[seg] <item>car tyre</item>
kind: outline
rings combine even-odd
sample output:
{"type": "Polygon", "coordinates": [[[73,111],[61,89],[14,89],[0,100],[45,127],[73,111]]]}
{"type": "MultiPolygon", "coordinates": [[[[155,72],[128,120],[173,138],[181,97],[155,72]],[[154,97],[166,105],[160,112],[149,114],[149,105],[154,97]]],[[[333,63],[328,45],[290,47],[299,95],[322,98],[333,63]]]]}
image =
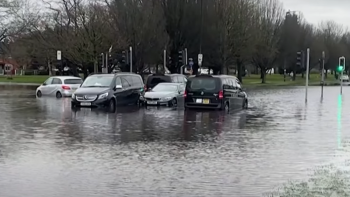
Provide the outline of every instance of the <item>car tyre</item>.
{"type": "Polygon", "coordinates": [[[40,90],[38,92],[37,90],[36,96],[40,98],[41,96],[42,98],[42,94],[40,90]]]}
{"type": "Polygon", "coordinates": [[[246,98],[243,103],[243,107],[241,108],[245,109],[248,109],[248,100],[246,98]]]}
{"type": "Polygon", "coordinates": [[[174,98],[170,101],[169,101],[168,105],[171,107],[176,107],[177,105],[177,100],[178,99],[174,98]]]}
{"type": "Polygon", "coordinates": [[[224,110],[225,112],[229,112],[230,111],[230,107],[228,102],[226,102],[224,106],[224,110]]]}
{"type": "Polygon", "coordinates": [[[59,92],[56,93],[56,98],[62,98],[62,94],[59,92]]]}
{"type": "Polygon", "coordinates": [[[111,99],[108,104],[108,111],[111,113],[115,113],[116,111],[116,103],[114,99],[111,99]]]}

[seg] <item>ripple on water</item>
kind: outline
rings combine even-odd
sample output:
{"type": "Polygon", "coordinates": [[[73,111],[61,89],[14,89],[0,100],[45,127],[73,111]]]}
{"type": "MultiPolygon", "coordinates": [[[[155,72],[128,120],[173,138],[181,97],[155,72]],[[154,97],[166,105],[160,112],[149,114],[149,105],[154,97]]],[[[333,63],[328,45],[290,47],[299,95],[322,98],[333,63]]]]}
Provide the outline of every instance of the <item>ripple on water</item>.
{"type": "MultiPolygon", "coordinates": [[[[253,90],[249,93],[251,100],[249,110],[229,115],[218,112],[195,111],[186,113],[182,110],[160,109],[140,109],[120,108],[116,114],[108,114],[102,111],[83,109],[76,112],[71,112],[69,98],[60,100],[48,98],[33,99],[23,98],[0,98],[0,117],[3,121],[0,125],[0,175],[0,195],[5,197],[20,196],[38,197],[83,196],[91,197],[118,196],[190,196],[258,196],[289,180],[306,179],[313,167],[337,160],[333,157],[338,145],[338,138],[345,139],[350,135],[339,129],[337,88],[325,87],[325,99],[320,104],[319,95],[319,88],[309,88],[309,102],[306,106],[303,102],[304,93],[302,89],[287,89],[253,90]]],[[[344,129],[350,126],[346,119],[350,116],[350,112],[343,110],[342,114],[343,120],[340,124],[344,129]]],[[[347,109],[348,102],[344,99],[342,103],[343,109],[347,109]]],[[[350,94],[349,90],[344,87],[344,95],[350,94]]],[[[335,162],[339,168],[341,162],[335,162]]]]}

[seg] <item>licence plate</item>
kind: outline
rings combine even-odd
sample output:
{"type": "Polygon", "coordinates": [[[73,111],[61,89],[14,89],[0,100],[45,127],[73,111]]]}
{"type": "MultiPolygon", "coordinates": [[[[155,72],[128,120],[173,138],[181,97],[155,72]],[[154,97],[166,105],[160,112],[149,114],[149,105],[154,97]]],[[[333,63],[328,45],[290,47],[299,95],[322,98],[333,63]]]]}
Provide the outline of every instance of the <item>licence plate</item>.
{"type": "Polygon", "coordinates": [[[157,101],[147,101],[147,104],[149,104],[153,105],[157,104],[157,101]]]}
{"type": "Polygon", "coordinates": [[[209,99],[203,99],[203,104],[209,104],[209,99]]]}
{"type": "Polygon", "coordinates": [[[82,106],[91,106],[91,103],[87,102],[83,102],[79,104],[82,106]]]}
{"type": "Polygon", "coordinates": [[[202,103],[203,101],[203,99],[196,99],[196,103],[202,103]]]}

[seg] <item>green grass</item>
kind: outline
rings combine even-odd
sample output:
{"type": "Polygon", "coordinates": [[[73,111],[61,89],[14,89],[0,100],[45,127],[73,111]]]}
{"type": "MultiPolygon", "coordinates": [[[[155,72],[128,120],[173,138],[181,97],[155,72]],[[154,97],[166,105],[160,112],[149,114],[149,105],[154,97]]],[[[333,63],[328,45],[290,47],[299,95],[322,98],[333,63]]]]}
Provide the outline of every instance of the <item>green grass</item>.
{"type": "Polygon", "coordinates": [[[8,76],[0,76],[0,82],[4,82],[21,83],[35,83],[40,84],[44,82],[49,76],[45,75],[25,75],[21,76],[12,76],[12,79],[8,79],[8,76]]]}
{"type": "MultiPolygon", "coordinates": [[[[276,74],[268,75],[270,74],[266,75],[266,83],[264,84],[261,83],[260,75],[253,75],[247,76],[243,78],[243,85],[246,86],[301,86],[305,85],[305,80],[307,80],[300,75],[297,75],[295,81],[292,81],[290,77],[286,75],[286,81],[284,81],[284,79],[283,75],[276,74]]],[[[321,78],[319,74],[311,74],[309,80],[309,85],[319,85],[320,83],[321,78]]],[[[334,77],[333,75],[329,75],[327,80],[325,82],[330,84],[335,83],[337,82],[334,77]]]]}
{"type": "MultiPolygon", "coordinates": [[[[243,78],[243,85],[246,86],[301,86],[305,85],[305,78],[302,78],[301,75],[297,75],[296,80],[297,81],[291,81],[289,76],[286,77],[286,81],[284,83],[284,80],[283,75],[276,74],[268,75],[270,74],[266,75],[266,83],[264,84],[261,83],[260,75],[253,75],[247,76],[243,78]]],[[[49,76],[43,75],[26,75],[24,76],[13,76],[11,80],[10,78],[9,80],[7,76],[0,76],[0,82],[24,83],[35,83],[40,84],[44,82],[49,76]]],[[[318,74],[311,74],[310,76],[309,85],[319,85],[320,83],[320,75],[318,74]]],[[[336,81],[333,75],[329,75],[327,81],[326,79],[326,83],[331,83],[329,84],[336,83],[336,81]]]]}

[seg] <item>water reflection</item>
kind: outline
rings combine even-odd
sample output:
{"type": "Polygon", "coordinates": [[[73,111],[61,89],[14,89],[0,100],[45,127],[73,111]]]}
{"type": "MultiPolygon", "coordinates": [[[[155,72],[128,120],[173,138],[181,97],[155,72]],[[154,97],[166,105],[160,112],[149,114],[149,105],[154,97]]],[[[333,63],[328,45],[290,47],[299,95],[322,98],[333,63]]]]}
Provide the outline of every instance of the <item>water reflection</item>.
{"type": "MultiPolygon", "coordinates": [[[[278,90],[278,89],[250,91],[250,109],[236,113],[226,114],[216,111],[185,111],[180,109],[160,108],[118,108],[117,113],[113,114],[100,110],[83,109],[76,111],[70,110],[70,99],[40,98],[41,99],[16,97],[12,98],[0,98],[0,163],[0,196],[27,196],[31,197],[76,196],[98,197],[111,196],[233,196],[257,196],[290,179],[299,179],[306,175],[306,170],[331,159],[340,137],[338,128],[350,128],[350,122],[345,120],[350,117],[350,111],[342,110],[340,123],[338,116],[338,100],[334,93],[339,89],[325,88],[325,97],[322,103],[319,102],[319,89],[310,88],[309,104],[305,105],[303,99],[304,91],[299,89],[278,90]]],[[[343,99],[341,108],[348,108],[349,102],[343,99]]],[[[342,139],[350,136],[347,132],[342,132],[342,139]]],[[[344,94],[350,94],[350,89],[344,89],[344,94]]]]}

